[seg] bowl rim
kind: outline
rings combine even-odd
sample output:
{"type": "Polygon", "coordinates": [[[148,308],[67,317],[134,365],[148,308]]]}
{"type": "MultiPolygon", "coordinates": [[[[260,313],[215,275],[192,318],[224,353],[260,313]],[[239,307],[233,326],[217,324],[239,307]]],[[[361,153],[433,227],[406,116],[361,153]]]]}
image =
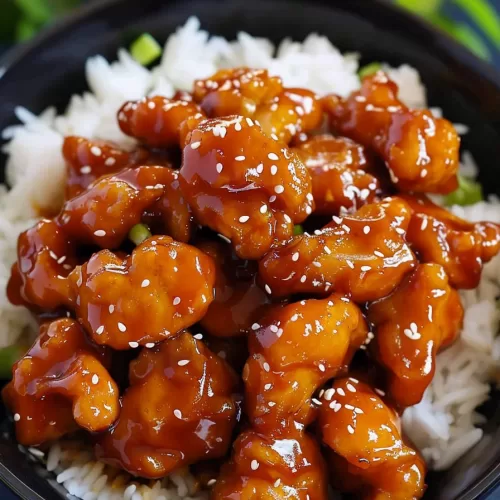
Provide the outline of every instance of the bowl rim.
{"type": "MultiPolygon", "coordinates": [[[[440,56],[446,55],[449,61],[466,68],[488,83],[497,92],[500,100],[500,71],[493,66],[478,57],[446,33],[440,30],[421,18],[386,0],[371,0],[372,5],[398,18],[403,25],[411,24],[420,39],[427,39],[432,38],[439,47],[441,52],[440,56]]],[[[117,8],[125,0],[95,0],[80,7],[75,11],[62,16],[45,28],[31,40],[15,46],[0,56],[0,88],[3,78],[9,70],[37,51],[41,45],[50,44],[54,37],[60,36],[77,24],[108,9],[117,8]]],[[[492,465],[488,471],[469,487],[467,491],[459,494],[456,500],[472,500],[487,497],[500,483],[500,463],[492,465]]],[[[3,464],[0,456],[0,480],[15,493],[31,499],[42,498],[3,464]]],[[[356,5],[361,8],[366,0],[353,0],[340,4],[333,4],[326,0],[308,0],[308,4],[318,4],[338,9],[355,15],[358,11],[356,5]]],[[[304,3],[304,0],[278,0],[283,2],[304,3]]],[[[414,34],[409,38],[415,38],[414,34]]]]}

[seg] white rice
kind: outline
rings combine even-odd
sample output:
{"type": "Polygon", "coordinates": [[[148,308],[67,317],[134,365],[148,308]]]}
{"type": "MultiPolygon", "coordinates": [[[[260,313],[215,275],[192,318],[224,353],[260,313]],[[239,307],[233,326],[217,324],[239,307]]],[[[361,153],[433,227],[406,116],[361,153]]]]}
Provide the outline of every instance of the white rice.
{"type": "MultiPolygon", "coordinates": [[[[0,185],[0,321],[3,327],[0,333],[0,346],[10,345],[32,322],[25,309],[12,307],[5,296],[5,287],[15,255],[17,235],[35,221],[37,209],[45,210],[58,206],[62,200],[65,172],[61,149],[64,136],[72,134],[113,141],[124,147],[132,146],[134,141],[123,135],[116,122],[116,112],[124,101],[154,94],[170,96],[178,89],[190,90],[194,79],[208,77],[220,68],[239,66],[267,68],[271,74],[282,76],[285,85],[310,88],[320,94],[333,92],[345,96],[359,87],[357,55],[343,55],[324,37],[312,33],[302,43],[285,40],[276,48],[270,41],[240,33],[236,41],[230,42],[202,31],[197,18],[191,18],[168,39],[159,65],[150,71],[137,64],[125,49],[119,51],[117,61],[112,63],[97,55],[86,61],[86,76],[90,91],[81,96],[73,96],[65,113],[59,117],[51,107],[37,117],[20,107],[15,113],[22,124],[3,131],[3,138],[10,140],[4,149],[8,156],[6,175],[11,191],[0,185]]],[[[430,466],[436,469],[445,469],[481,439],[484,417],[473,410],[489,397],[490,384],[499,377],[498,363],[500,359],[499,314],[494,301],[500,290],[500,257],[486,265],[479,289],[462,293],[465,310],[464,328],[461,339],[438,357],[436,374],[421,403],[405,412],[402,422],[406,431],[422,451],[430,466]]],[[[46,468],[56,472],[58,481],[73,495],[86,500],[124,498],[133,500],[194,498],[204,500],[205,494],[196,493],[194,478],[187,473],[145,485],[134,481],[127,474],[95,461],[88,449],[75,450],[75,444],[63,442],[52,447],[46,461],[46,468]]],[[[400,87],[400,96],[409,107],[426,107],[426,94],[417,71],[406,64],[398,68],[384,67],[400,87]]],[[[467,219],[500,221],[500,208],[496,198],[468,207],[453,207],[454,212],[467,219]]],[[[471,155],[464,152],[461,171],[469,177],[475,177],[477,170],[471,155]]],[[[467,133],[466,125],[457,125],[460,133],[467,133]]],[[[438,116],[442,111],[437,108],[432,112],[438,116]]]]}

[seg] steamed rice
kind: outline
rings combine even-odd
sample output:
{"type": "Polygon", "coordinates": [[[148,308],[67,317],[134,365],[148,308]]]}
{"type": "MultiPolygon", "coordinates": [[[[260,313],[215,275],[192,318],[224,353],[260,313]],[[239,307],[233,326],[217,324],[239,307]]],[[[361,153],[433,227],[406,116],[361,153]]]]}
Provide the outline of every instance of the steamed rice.
{"type": "MultiPolygon", "coordinates": [[[[285,39],[276,49],[270,41],[240,33],[236,41],[230,42],[202,31],[197,18],[190,18],[166,43],[160,64],[150,71],[135,62],[126,50],[120,49],[117,62],[109,63],[98,54],[86,62],[86,77],[90,92],[73,96],[65,113],[59,117],[51,107],[37,117],[24,108],[18,108],[15,113],[22,124],[3,131],[3,138],[9,141],[3,149],[8,156],[6,174],[11,191],[0,185],[0,321],[3,327],[0,333],[0,346],[11,345],[25,330],[33,327],[31,316],[22,308],[16,308],[8,302],[5,292],[11,264],[15,261],[17,235],[35,222],[37,210],[55,208],[61,203],[64,188],[65,166],[61,151],[64,135],[77,135],[116,142],[123,147],[133,146],[134,141],[122,133],[117,124],[116,113],[123,101],[159,94],[171,97],[177,89],[190,90],[194,79],[208,77],[220,68],[239,66],[266,68],[271,74],[281,76],[286,86],[310,88],[319,94],[334,92],[344,97],[359,87],[358,58],[353,54],[343,55],[324,37],[312,33],[301,43],[285,39]]],[[[490,383],[498,379],[500,355],[499,312],[495,301],[500,291],[500,256],[485,266],[480,286],[475,290],[462,292],[465,315],[461,338],[437,358],[435,378],[427,390],[421,403],[407,410],[403,417],[403,427],[423,454],[431,468],[445,469],[478,442],[484,434],[479,427],[486,419],[474,410],[489,398],[490,383]]],[[[34,456],[45,463],[48,470],[57,472],[56,479],[72,494],[85,500],[122,498],[134,500],[147,499],[205,499],[205,493],[197,493],[194,479],[188,472],[174,474],[162,481],[139,483],[126,474],[94,460],[90,450],[79,444],[64,441],[53,445],[47,456],[37,450],[31,450],[34,456]]],[[[411,107],[426,107],[426,94],[417,71],[406,64],[398,68],[383,67],[400,86],[400,98],[411,107]]],[[[496,198],[467,207],[453,207],[453,212],[466,219],[500,221],[500,208],[496,198]]],[[[478,173],[470,153],[463,152],[461,172],[470,178],[478,173]]],[[[456,125],[460,133],[467,133],[467,126],[456,125]]]]}

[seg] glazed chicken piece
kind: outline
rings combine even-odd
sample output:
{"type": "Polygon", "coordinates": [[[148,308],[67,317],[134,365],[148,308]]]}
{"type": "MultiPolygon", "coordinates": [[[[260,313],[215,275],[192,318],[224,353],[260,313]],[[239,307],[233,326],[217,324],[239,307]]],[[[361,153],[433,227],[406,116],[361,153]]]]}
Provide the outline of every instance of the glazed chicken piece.
{"type": "Polygon", "coordinates": [[[263,289],[258,286],[256,282],[258,268],[255,262],[238,259],[234,254],[230,245],[222,242],[205,241],[196,246],[214,260],[216,267],[215,290],[215,296],[200,324],[209,334],[220,337],[231,337],[245,334],[250,328],[270,307],[270,299],[263,289]]]}
{"type": "Polygon", "coordinates": [[[241,115],[250,119],[257,120],[265,133],[286,143],[302,132],[306,132],[317,128],[322,124],[323,114],[320,102],[314,93],[306,89],[292,88],[283,88],[280,77],[270,77],[266,70],[259,69],[238,68],[219,71],[208,79],[195,81],[194,98],[201,106],[207,115],[211,117],[224,117],[230,115],[241,115]]]}
{"type": "Polygon", "coordinates": [[[353,378],[346,378],[335,381],[331,389],[325,391],[319,413],[319,423],[323,441],[330,449],[328,460],[332,487],[343,493],[352,493],[365,500],[409,500],[421,498],[425,491],[425,464],[418,452],[406,445],[401,435],[399,418],[394,410],[388,406],[370,386],[353,378]]]}
{"type": "Polygon", "coordinates": [[[175,100],[160,96],[154,96],[135,101],[127,101],[118,112],[118,122],[121,129],[125,134],[133,137],[143,144],[155,148],[167,148],[177,146],[183,146],[183,135],[181,131],[183,123],[191,117],[201,118],[204,116],[197,104],[184,100],[175,100]]]}
{"type": "Polygon", "coordinates": [[[374,202],[382,193],[380,183],[377,177],[371,173],[374,169],[373,158],[366,152],[364,147],[345,137],[334,137],[330,135],[320,135],[314,137],[298,146],[295,150],[311,174],[312,180],[312,191],[315,204],[315,214],[324,215],[337,215],[342,211],[353,212],[365,204],[374,202]]]}
{"type": "Polygon", "coordinates": [[[293,234],[293,225],[303,221],[313,210],[310,175],[296,155],[287,148],[267,137],[257,125],[240,117],[234,116],[223,119],[205,120],[191,133],[183,155],[183,165],[180,172],[181,187],[198,222],[220,233],[231,240],[238,256],[243,259],[259,259],[278,241],[287,239],[293,234]]]}
{"type": "Polygon", "coordinates": [[[131,152],[127,152],[112,144],[104,141],[89,140],[85,138],[76,136],[70,136],[65,138],[63,145],[63,155],[67,165],[66,199],[71,199],[82,192],[99,177],[117,172],[125,168],[136,166],[146,163],[151,154],[145,148],[139,148],[131,152]]]}
{"type": "Polygon", "coordinates": [[[115,426],[99,438],[96,445],[96,454],[98,458],[128,471],[132,474],[148,478],[160,478],[181,467],[194,462],[223,456],[230,446],[232,431],[236,421],[236,405],[231,395],[237,383],[237,376],[222,359],[215,355],[201,342],[185,331],[177,337],[164,342],[152,349],[143,349],[136,360],[131,362],[129,371],[130,385],[123,396],[120,416],[115,426]]]}
{"type": "Polygon", "coordinates": [[[452,124],[443,118],[435,118],[429,110],[410,110],[397,98],[398,88],[382,71],[363,79],[361,90],[354,92],[346,101],[332,95],[323,99],[324,107],[330,119],[331,127],[340,134],[347,136],[376,151],[385,160],[393,181],[400,190],[407,191],[440,193],[444,194],[455,190],[458,186],[457,179],[460,139],[452,124]]]}
{"type": "Polygon", "coordinates": [[[56,439],[81,427],[91,432],[103,431],[112,425],[118,416],[120,408],[118,388],[106,369],[110,362],[109,352],[102,348],[97,347],[89,341],[80,325],[74,320],[65,318],[41,325],[39,337],[24,357],[14,365],[12,381],[3,389],[2,396],[5,403],[14,414],[17,440],[24,445],[36,445],[56,439]]]}
{"type": "Polygon", "coordinates": [[[456,216],[447,210],[435,204],[425,196],[404,195],[404,199],[410,205],[412,212],[412,218],[408,229],[407,240],[422,262],[434,262],[442,265],[448,276],[453,287],[471,289],[477,287],[480,280],[483,264],[492,259],[500,251],[500,225],[489,222],[483,222],[471,223],[456,216]]]}
{"type": "Polygon", "coordinates": [[[119,350],[135,348],[142,344],[150,347],[155,343],[170,337],[199,321],[203,316],[213,299],[213,288],[215,280],[215,268],[212,259],[196,248],[173,240],[167,236],[156,236],[148,239],[134,249],[130,257],[122,258],[108,250],[103,250],[93,255],[87,263],[76,268],[69,277],[72,289],[77,317],[97,344],[107,345],[119,350]]]}
{"type": "Polygon", "coordinates": [[[273,250],[259,262],[259,274],[267,289],[274,296],[285,296],[297,293],[323,294],[334,291],[349,295],[356,302],[372,301],[387,295],[400,283],[406,273],[415,267],[416,260],[404,238],[410,219],[410,210],[405,202],[397,198],[387,198],[383,202],[366,205],[352,215],[347,215],[342,218],[334,216],[333,222],[313,235],[304,234],[273,250]]]}
{"type": "Polygon", "coordinates": [[[395,291],[389,296],[371,304],[368,309],[368,319],[375,327],[375,338],[370,347],[375,359],[385,368],[388,378],[388,395],[399,409],[419,403],[425,390],[434,376],[436,355],[443,348],[450,344],[456,337],[461,327],[463,316],[463,308],[457,291],[450,287],[447,276],[442,267],[437,264],[421,264],[411,275],[407,276],[395,291]]]}
{"type": "Polygon", "coordinates": [[[229,462],[224,465],[211,494],[211,500],[249,500],[253,499],[266,500],[286,499],[295,500],[328,500],[326,468],[317,443],[305,433],[295,432],[291,435],[281,436],[265,435],[253,430],[242,432],[233,445],[233,454],[229,462]]]}
{"type": "Polygon", "coordinates": [[[362,313],[356,305],[348,299],[339,295],[334,295],[324,300],[308,300],[288,305],[280,309],[271,311],[263,320],[261,325],[257,323],[252,326],[253,332],[249,334],[249,348],[250,356],[243,371],[246,399],[246,411],[254,428],[267,433],[279,428],[289,428],[297,424],[309,424],[314,414],[315,404],[311,399],[314,393],[321,385],[334,376],[349,363],[354,353],[365,340],[368,332],[362,313]]]}
{"type": "Polygon", "coordinates": [[[56,221],[67,235],[80,243],[93,244],[103,248],[117,248],[126,237],[131,228],[141,221],[143,212],[161,198],[165,191],[165,185],[171,181],[171,176],[167,167],[155,166],[142,166],[137,168],[123,170],[113,175],[102,177],[93,183],[83,192],[73,199],[66,201],[56,221]]]}
{"type": "Polygon", "coordinates": [[[14,292],[14,284],[19,287],[20,297],[28,303],[46,309],[54,309],[69,302],[70,292],[66,278],[69,273],[77,264],[74,245],[54,221],[42,219],[34,226],[21,234],[18,239],[17,253],[18,257],[17,265],[13,270],[9,285],[10,291],[14,292]]]}

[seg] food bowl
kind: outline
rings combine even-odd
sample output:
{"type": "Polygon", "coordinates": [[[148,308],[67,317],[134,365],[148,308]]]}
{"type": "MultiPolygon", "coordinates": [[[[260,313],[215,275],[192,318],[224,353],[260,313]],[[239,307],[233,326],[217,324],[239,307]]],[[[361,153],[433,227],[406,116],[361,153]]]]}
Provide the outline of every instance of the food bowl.
{"type": "MultiPolygon", "coordinates": [[[[479,178],[487,192],[500,194],[500,179],[496,166],[500,153],[500,77],[495,71],[444,35],[385,2],[358,0],[311,0],[307,2],[272,0],[234,0],[218,1],[196,0],[172,1],[150,0],[102,0],[91,4],[77,14],[58,23],[32,42],[6,55],[0,63],[0,130],[15,123],[14,109],[18,104],[38,113],[51,104],[63,110],[71,95],[85,90],[84,65],[87,57],[100,53],[110,60],[115,59],[117,48],[127,45],[143,32],[148,32],[162,42],[192,14],[199,17],[205,30],[233,39],[240,30],[278,42],[285,37],[301,40],[311,32],[323,33],[342,51],[359,52],[366,61],[385,61],[391,64],[407,63],[418,69],[427,87],[430,105],[441,107],[451,121],[467,124],[471,130],[463,139],[465,149],[471,151],[480,167],[479,178]]],[[[500,480],[500,394],[494,393],[483,409],[488,418],[483,439],[469,452],[444,473],[433,473],[428,476],[429,489],[425,498],[450,499],[497,498],[500,493],[493,493],[500,480]]],[[[3,430],[0,436],[0,478],[24,499],[50,499],[59,494],[64,499],[65,493],[52,477],[19,449],[2,406],[3,430]]],[[[0,159],[0,168],[3,173],[5,161],[3,155],[0,159]]]]}

